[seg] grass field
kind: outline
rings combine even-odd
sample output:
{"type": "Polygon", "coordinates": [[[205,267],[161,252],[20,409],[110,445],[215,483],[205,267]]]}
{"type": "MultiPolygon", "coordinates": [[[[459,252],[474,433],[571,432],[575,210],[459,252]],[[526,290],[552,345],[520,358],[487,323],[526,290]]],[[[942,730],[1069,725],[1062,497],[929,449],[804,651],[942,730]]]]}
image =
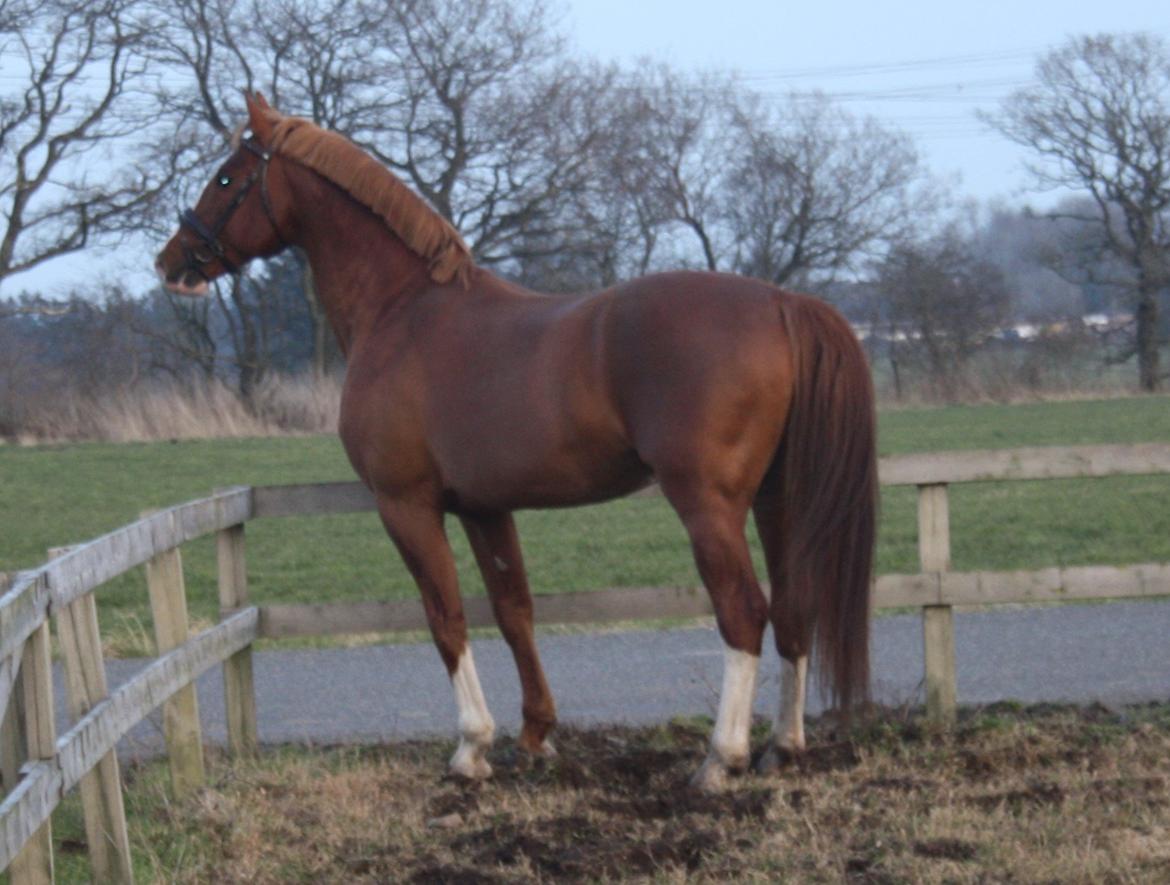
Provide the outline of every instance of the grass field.
{"type": "MultiPolygon", "coordinates": [[[[666,882],[1170,882],[1170,706],[1151,705],[1118,712],[1000,705],[964,712],[954,732],[937,731],[915,718],[887,712],[842,733],[823,722],[812,723],[806,757],[773,776],[745,775],[716,796],[697,795],[686,789],[687,777],[702,757],[711,723],[699,720],[677,721],[654,728],[558,732],[559,759],[534,767],[510,764],[507,740],[494,751],[495,778],[468,786],[440,777],[453,742],[435,741],[377,747],[273,751],[254,761],[212,764],[210,787],[178,802],[170,797],[162,763],[128,769],[127,805],[137,881],[179,883],[394,882],[494,883],[641,881],[666,882]]],[[[54,817],[59,882],[88,880],[78,799],[73,795],[54,817]]]]}
{"type": "MultiPolygon", "coordinates": [[[[47,548],[88,539],[134,519],[142,510],[195,498],[218,486],[348,480],[353,476],[335,437],[288,437],[264,439],[27,447],[0,446],[0,571],[29,567],[41,561],[47,548]]],[[[968,485],[952,489],[953,558],[956,569],[1015,569],[1070,564],[1170,561],[1170,477],[968,485]]],[[[617,586],[695,585],[698,579],[680,526],[663,499],[639,497],[576,510],[523,513],[519,522],[533,587],[539,593],[617,586]]],[[[1034,445],[1170,442],[1170,398],[1147,398],[886,411],[880,417],[881,454],[1034,445]]],[[[414,588],[372,513],[342,516],[258,521],[248,526],[249,576],[254,601],[333,601],[414,596],[414,588]]],[[[138,572],[116,580],[99,591],[103,631],[113,652],[131,653],[148,649],[149,619],[144,580],[138,572]]],[[[912,488],[885,492],[877,563],[881,573],[916,571],[915,499],[912,488]]],[[[216,618],[213,543],[205,539],[184,548],[192,617],[205,622],[216,618]]],[[[455,524],[452,535],[465,593],[483,592],[469,551],[455,524]]]]}

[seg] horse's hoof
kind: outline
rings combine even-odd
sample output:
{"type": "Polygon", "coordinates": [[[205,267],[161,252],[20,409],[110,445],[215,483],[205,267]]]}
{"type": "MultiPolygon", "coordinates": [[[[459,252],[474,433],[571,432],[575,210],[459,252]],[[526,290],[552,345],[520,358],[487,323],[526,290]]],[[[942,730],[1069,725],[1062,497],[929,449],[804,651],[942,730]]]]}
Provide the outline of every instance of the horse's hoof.
{"type": "Polygon", "coordinates": [[[793,765],[799,756],[798,752],[771,743],[760,755],[753,765],[753,769],[757,774],[766,775],[775,774],[793,765]]]}
{"type": "Polygon", "coordinates": [[[559,755],[550,740],[546,739],[534,750],[525,748],[526,752],[536,759],[553,760],[559,755]]]}
{"type": "Polygon", "coordinates": [[[473,744],[462,743],[449,763],[449,774],[456,778],[476,781],[490,778],[492,774],[492,768],[484,756],[484,749],[473,744]]]}
{"type": "Polygon", "coordinates": [[[716,759],[708,757],[699,769],[692,777],[690,781],[691,789],[704,793],[716,793],[721,791],[726,787],[728,771],[726,766],[716,759]]]}
{"type": "Polygon", "coordinates": [[[450,763],[448,775],[457,780],[472,781],[481,781],[491,778],[493,771],[491,765],[484,759],[480,759],[473,762],[450,763]]]}

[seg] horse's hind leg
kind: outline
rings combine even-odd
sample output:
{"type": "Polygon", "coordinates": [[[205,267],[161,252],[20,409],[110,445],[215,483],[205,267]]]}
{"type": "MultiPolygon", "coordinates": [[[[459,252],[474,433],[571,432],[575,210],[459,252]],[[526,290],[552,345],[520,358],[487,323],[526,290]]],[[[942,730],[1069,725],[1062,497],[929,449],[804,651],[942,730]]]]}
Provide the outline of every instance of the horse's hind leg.
{"type": "Polygon", "coordinates": [[[727,773],[745,770],[750,758],[750,729],[762,638],[766,620],[766,601],[755,576],[745,535],[746,509],[715,492],[697,494],[663,479],[663,490],[681,517],[688,532],[699,573],[711,597],[720,633],[725,643],[724,674],[719,706],[708,757],[692,780],[692,785],[704,790],[718,789],[725,781],[727,773]]]}
{"type": "Polygon", "coordinates": [[[459,716],[460,743],[450,762],[450,769],[453,774],[476,779],[490,777],[491,768],[485,756],[494,734],[494,722],[485,701],[467,638],[467,629],[454,561],[444,529],[442,513],[430,508],[379,496],[377,502],[380,515],[386,528],[418,586],[434,641],[451,679],[459,716]]]}
{"type": "Polygon", "coordinates": [[[757,764],[758,770],[766,772],[778,768],[784,758],[800,753],[805,749],[804,720],[808,661],[816,615],[806,604],[794,599],[786,592],[784,563],[785,549],[780,505],[761,495],[754,504],[754,516],[765,555],[771,588],[769,612],[777,648],[781,657],[781,675],[779,703],[773,722],[773,731],[766,749],[757,764]]]}
{"type": "Polygon", "coordinates": [[[523,725],[518,744],[522,750],[538,755],[549,755],[554,751],[547,737],[556,722],[555,705],[539,659],[533,632],[533,605],[513,517],[508,513],[483,516],[465,516],[461,518],[486,586],[500,630],[512,650],[519,674],[523,697],[523,725]]]}

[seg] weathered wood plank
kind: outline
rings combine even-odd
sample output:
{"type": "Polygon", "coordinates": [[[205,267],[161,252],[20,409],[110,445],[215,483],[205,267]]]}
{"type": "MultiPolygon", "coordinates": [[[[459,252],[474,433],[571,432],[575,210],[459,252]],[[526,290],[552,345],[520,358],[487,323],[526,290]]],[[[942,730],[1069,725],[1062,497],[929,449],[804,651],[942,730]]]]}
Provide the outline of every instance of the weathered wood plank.
{"type": "MultiPolygon", "coordinates": [[[[536,620],[540,624],[567,623],[599,623],[653,619],[681,619],[707,616],[713,613],[708,596],[702,588],[616,588],[573,593],[538,595],[534,597],[536,620]]],[[[260,637],[271,638],[356,633],[427,630],[427,624],[421,603],[414,599],[330,604],[299,604],[264,606],[260,608],[260,637]]],[[[489,600],[484,597],[468,597],[463,602],[469,627],[495,627],[495,621],[489,600]]]]}
{"type": "Polygon", "coordinates": [[[873,609],[882,609],[936,605],[942,603],[941,576],[937,573],[895,574],[878,576],[874,582],[873,595],[873,609]]]}
{"type": "MultiPolygon", "coordinates": [[[[88,765],[80,785],[83,814],[90,862],[95,880],[125,882],[134,880],[118,761],[115,753],[111,749],[88,765]]],[[[82,719],[109,694],[94,596],[89,592],[57,612],[57,628],[64,664],[67,704],[71,717],[76,721],[82,719]]]]}
{"type": "Polygon", "coordinates": [[[883,458],[878,466],[881,485],[916,485],[989,481],[1024,480],[1170,473],[1170,444],[1137,444],[1131,445],[1031,447],[1008,449],[924,453],[883,458]]]}
{"type": "MultiPolygon", "coordinates": [[[[620,588],[560,594],[535,595],[534,600],[536,621],[541,624],[600,623],[654,619],[681,619],[709,616],[712,610],[706,591],[701,588],[664,588],[620,588]]],[[[282,638],[323,635],[426,630],[427,624],[421,603],[415,599],[326,604],[297,604],[261,606],[259,635],[263,638],[282,638]]],[[[482,597],[469,597],[464,600],[464,613],[469,627],[496,627],[489,599],[482,597]]]]}
{"type": "Polygon", "coordinates": [[[63,779],[60,770],[51,762],[38,762],[27,767],[24,776],[15,789],[5,797],[0,806],[0,869],[6,869],[20,852],[23,847],[49,818],[52,811],[61,800],[63,779]]]}
{"type": "Polygon", "coordinates": [[[919,564],[923,573],[949,571],[951,566],[951,550],[949,520],[949,508],[947,486],[943,484],[918,485],[918,506],[917,521],[919,564]]]}
{"type": "Polygon", "coordinates": [[[214,531],[246,521],[252,516],[251,491],[250,487],[239,487],[163,510],[76,547],[53,559],[43,567],[54,604],[64,606],[108,580],[144,563],[157,554],[214,531]]]}
{"type": "Polygon", "coordinates": [[[148,714],[211,667],[255,640],[257,634],[258,612],[254,609],[246,609],[195,637],[160,658],[110,694],[109,698],[96,706],[58,741],[58,758],[66,789],[71,788],[96,761],[113,748],[121,737],[148,714]]]}
{"type": "MultiPolygon", "coordinates": [[[[163,726],[174,795],[181,797],[203,786],[205,779],[202,739],[196,690],[195,685],[186,685],[163,705],[163,726]]],[[[159,554],[147,562],[145,568],[157,649],[160,656],[178,647],[189,639],[188,614],[181,551],[177,548],[159,554]]]]}
{"type": "MultiPolygon", "coordinates": [[[[16,678],[10,697],[10,702],[3,711],[0,721],[0,777],[5,792],[11,792],[20,779],[20,768],[27,758],[21,718],[21,692],[20,679],[16,678]]],[[[13,664],[13,676],[19,677],[19,656],[13,664]]]]}
{"type": "Polygon", "coordinates": [[[20,654],[15,654],[0,661],[0,714],[6,713],[14,699],[13,692],[19,675],[20,661],[20,654]]]}
{"type": "MultiPolygon", "coordinates": [[[[1132,445],[1041,447],[925,453],[884,457],[878,463],[881,485],[919,485],[1012,480],[1022,480],[1170,473],[1170,444],[1137,444],[1132,445]]],[[[335,482],[331,483],[263,486],[254,487],[254,514],[255,518],[370,511],[375,508],[372,494],[360,482],[335,482]]],[[[658,485],[651,485],[635,494],[644,495],[661,494],[658,485]]]]}
{"type": "Polygon", "coordinates": [[[590,592],[539,595],[535,597],[535,615],[538,623],[595,623],[660,619],[683,619],[709,616],[714,613],[706,590],[700,587],[680,588],[671,587],[657,588],[614,588],[590,592]]]}
{"type": "Polygon", "coordinates": [[[97,705],[57,741],[55,759],[30,765],[16,790],[0,804],[0,870],[6,866],[32,834],[49,816],[63,795],[79,783],[87,771],[112,750],[124,734],[184,685],[195,679],[216,663],[255,640],[259,613],[254,609],[247,609],[194,638],[156,661],[97,705]]]}
{"type": "Polygon", "coordinates": [[[1150,563],[1125,566],[1089,566],[1041,569],[1032,571],[978,572],[957,572],[922,574],[890,574],[881,576],[875,581],[874,608],[934,605],[963,605],[972,606],[1011,603],[1042,603],[1099,599],[1139,598],[1170,596],[1170,563],[1150,563]]]}
{"type": "Polygon", "coordinates": [[[924,606],[922,613],[925,685],[925,705],[928,716],[938,722],[952,722],[957,712],[957,679],[956,675],[953,607],[947,606],[924,606]]]}
{"type": "Polygon", "coordinates": [[[6,659],[19,652],[27,638],[36,630],[46,617],[50,599],[47,582],[41,569],[16,573],[10,580],[9,587],[0,598],[0,659],[6,659]]]}
{"type": "MultiPolygon", "coordinates": [[[[53,697],[50,630],[47,621],[27,640],[22,658],[21,672],[24,737],[24,752],[26,759],[34,762],[51,759],[55,753],[56,733],[53,697]]],[[[47,818],[24,845],[9,867],[12,885],[48,885],[54,881],[54,867],[51,820],[47,818]]]]}
{"type": "MultiPolygon", "coordinates": [[[[229,751],[235,756],[253,755],[259,746],[251,645],[243,648],[224,661],[223,668],[225,708],[227,723],[229,751]]],[[[248,604],[248,595],[245,538],[245,528],[243,524],[220,530],[217,537],[218,592],[221,610],[245,608],[248,604]]]]}
{"type": "MultiPolygon", "coordinates": [[[[929,716],[937,721],[948,722],[954,718],[957,707],[957,679],[955,659],[953,609],[949,604],[925,605],[922,610],[926,707],[929,716]]],[[[948,493],[946,484],[918,485],[918,543],[920,568],[923,573],[944,573],[950,570],[951,564],[948,493]]]]}
{"type": "MultiPolygon", "coordinates": [[[[259,628],[258,633],[261,638],[281,638],[379,632],[399,632],[428,629],[421,602],[414,599],[400,600],[370,601],[327,604],[287,604],[260,606],[259,628]]],[[[490,626],[491,611],[486,598],[470,597],[463,601],[469,627],[490,626]]]]}
{"type": "MultiPolygon", "coordinates": [[[[1155,563],[1120,567],[1083,567],[1014,572],[891,574],[878,577],[874,589],[874,609],[1122,598],[1170,596],[1170,564],[1155,563]]],[[[538,624],[575,623],[605,623],[654,619],[686,619],[712,615],[708,594],[701,588],[620,588],[534,596],[538,624]]],[[[345,603],[260,606],[259,638],[282,638],[344,634],[427,630],[427,625],[420,601],[414,599],[345,603]]],[[[488,599],[471,596],[464,600],[469,627],[496,626],[488,599]]]]}

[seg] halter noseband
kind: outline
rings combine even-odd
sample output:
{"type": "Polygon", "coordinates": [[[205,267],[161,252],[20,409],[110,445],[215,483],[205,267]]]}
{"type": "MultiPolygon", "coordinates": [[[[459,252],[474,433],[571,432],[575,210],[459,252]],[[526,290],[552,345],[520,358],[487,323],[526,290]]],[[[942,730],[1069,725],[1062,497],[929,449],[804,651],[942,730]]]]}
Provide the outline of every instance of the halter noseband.
{"type": "Polygon", "coordinates": [[[208,252],[203,252],[183,246],[187,259],[187,269],[195,271],[206,279],[210,279],[202,268],[216,258],[231,275],[239,273],[239,267],[228,258],[225,248],[218,238],[255,183],[259,180],[261,185],[261,195],[265,215],[282,246],[286,247],[290,244],[282,235],[276,222],[267,183],[267,170],[273,154],[251,141],[243,140],[239,145],[259,157],[260,162],[223,210],[213,225],[209,227],[197,216],[192,207],[179,211],[179,225],[188,227],[196,236],[208,252]]]}

